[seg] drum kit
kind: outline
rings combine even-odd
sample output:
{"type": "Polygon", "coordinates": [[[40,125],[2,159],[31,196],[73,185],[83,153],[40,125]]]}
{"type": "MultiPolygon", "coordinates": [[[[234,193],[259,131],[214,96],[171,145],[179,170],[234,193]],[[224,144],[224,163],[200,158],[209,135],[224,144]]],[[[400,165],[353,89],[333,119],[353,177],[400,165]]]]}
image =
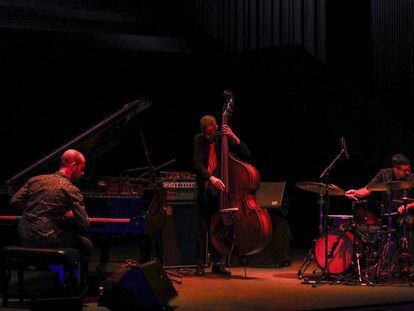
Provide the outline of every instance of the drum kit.
{"type": "MultiPolygon", "coordinates": [[[[411,285],[410,269],[413,265],[412,259],[409,253],[407,225],[409,217],[406,210],[407,204],[414,201],[405,194],[397,199],[392,197],[393,191],[406,191],[414,187],[414,183],[407,181],[393,181],[375,184],[366,188],[369,190],[388,194],[388,204],[373,204],[365,200],[357,200],[352,205],[352,215],[328,215],[329,211],[323,211],[320,203],[321,210],[319,231],[319,235],[314,241],[313,247],[309,251],[298,272],[298,278],[302,279],[304,283],[315,286],[323,281],[332,284],[374,285],[383,283],[393,277],[406,281],[411,285]],[[305,276],[306,271],[313,262],[319,267],[314,270],[312,274],[305,276]],[[400,214],[394,209],[395,205],[404,207],[405,213],[400,214]],[[316,270],[321,270],[322,274],[317,274],[316,270]]],[[[295,185],[303,190],[319,194],[321,199],[331,196],[342,196],[346,194],[344,190],[332,184],[328,184],[312,182],[300,182],[295,185]]]]}

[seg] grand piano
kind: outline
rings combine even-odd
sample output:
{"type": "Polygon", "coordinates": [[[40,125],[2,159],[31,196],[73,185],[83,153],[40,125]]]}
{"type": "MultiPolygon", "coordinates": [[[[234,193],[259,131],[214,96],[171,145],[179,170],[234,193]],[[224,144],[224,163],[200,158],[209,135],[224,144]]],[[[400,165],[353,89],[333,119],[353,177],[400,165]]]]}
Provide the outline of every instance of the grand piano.
{"type": "MultiPolygon", "coordinates": [[[[13,176],[6,181],[3,191],[3,202],[6,195],[14,192],[31,177],[38,174],[49,173],[57,170],[59,157],[67,149],[76,149],[80,151],[86,156],[88,163],[93,163],[95,159],[113,147],[120,142],[119,136],[131,127],[140,133],[141,144],[143,145],[147,162],[139,176],[134,178],[128,177],[128,172],[122,172],[117,176],[111,176],[92,178],[87,178],[78,185],[84,195],[85,203],[88,212],[90,224],[90,233],[101,249],[101,266],[105,266],[109,253],[109,240],[112,235],[126,234],[149,235],[163,228],[165,220],[165,207],[168,190],[163,186],[163,181],[156,177],[156,172],[163,167],[171,162],[156,168],[152,166],[142,130],[139,121],[139,115],[151,105],[150,101],[143,99],[139,99],[125,105],[120,109],[92,127],[13,176]]],[[[4,204],[0,209],[0,224],[1,230],[11,232],[21,217],[17,211],[4,204]]]]}

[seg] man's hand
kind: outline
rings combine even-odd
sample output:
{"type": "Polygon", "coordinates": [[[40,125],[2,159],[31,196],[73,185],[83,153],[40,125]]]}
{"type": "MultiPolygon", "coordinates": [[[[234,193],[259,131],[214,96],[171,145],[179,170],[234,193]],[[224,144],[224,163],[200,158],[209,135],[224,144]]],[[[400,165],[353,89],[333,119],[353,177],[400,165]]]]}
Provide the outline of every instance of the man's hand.
{"type": "Polygon", "coordinates": [[[224,191],[225,187],[224,183],[219,179],[214,176],[211,176],[209,179],[212,184],[213,184],[216,189],[220,191],[224,191]]]}
{"type": "Polygon", "coordinates": [[[70,210],[65,214],[65,217],[69,218],[73,218],[74,216],[73,212],[74,211],[70,210]]]}
{"type": "Polygon", "coordinates": [[[398,212],[401,216],[402,215],[405,213],[406,210],[408,213],[409,209],[411,211],[413,211],[414,206],[414,202],[407,204],[406,208],[405,210],[404,205],[402,205],[398,208],[398,212]]]}
{"type": "Polygon", "coordinates": [[[222,131],[222,135],[226,135],[227,136],[234,141],[237,145],[240,144],[240,140],[234,133],[228,125],[223,125],[221,129],[222,131]]]}
{"type": "Polygon", "coordinates": [[[348,199],[357,200],[357,197],[356,196],[358,192],[358,191],[359,190],[351,189],[347,191],[346,190],[345,195],[348,199]]]}
{"type": "Polygon", "coordinates": [[[353,189],[351,189],[345,192],[345,196],[350,199],[357,200],[361,198],[364,198],[370,195],[371,195],[372,191],[365,188],[361,188],[357,190],[353,189]]]}

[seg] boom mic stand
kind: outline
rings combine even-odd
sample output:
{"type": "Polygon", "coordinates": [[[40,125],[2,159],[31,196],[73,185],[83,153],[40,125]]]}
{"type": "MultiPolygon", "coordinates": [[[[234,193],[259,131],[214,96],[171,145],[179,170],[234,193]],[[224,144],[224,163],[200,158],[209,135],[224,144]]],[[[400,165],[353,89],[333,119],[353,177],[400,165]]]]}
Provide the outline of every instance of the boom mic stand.
{"type": "Polygon", "coordinates": [[[305,279],[304,283],[311,284],[315,286],[319,284],[324,280],[330,278],[341,279],[340,277],[334,276],[329,273],[329,262],[328,255],[329,257],[328,246],[329,229],[328,224],[328,216],[330,207],[329,186],[330,173],[334,167],[337,162],[344,156],[348,159],[347,151],[342,137],[341,142],[342,146],[340,152],[328,166],[322,172],[319,177],[321,183],[325,185],[325,190],[321,190],[320,197],[320,206],[321,214],[320,219],[324,219],[321,227],[325,237],[325,263],[322,269],[322,274],[319,279],[313,280],[305,279]],[[323,200],[323,194],[326,197],[323,200]],[[323,204],[325,205],[323,209],[323,204]]]}

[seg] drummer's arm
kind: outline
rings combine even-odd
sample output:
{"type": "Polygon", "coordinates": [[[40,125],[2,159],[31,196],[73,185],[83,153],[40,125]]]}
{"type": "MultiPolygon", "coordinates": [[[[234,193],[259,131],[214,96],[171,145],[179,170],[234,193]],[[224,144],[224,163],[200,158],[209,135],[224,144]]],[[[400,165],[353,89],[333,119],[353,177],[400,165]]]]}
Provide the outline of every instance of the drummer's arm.
{"type": "Polygon", "coordinates": [[[367,197],[371,195],[372,191],[367,189],[365,186],[364,188],[357,189],[351,189],[347,191],[346,190],[345,196],[350,199],[366,198],[367,197]]]}
{"type": "Polygon", "coordinates": [[[348,190],[345,194],[346,197],[350,199],[354,199],[365,198],[371,195],[372,191],[373,190],[368,190],[367,187],[378,183],[384,181],[383,174],[383,170],[380,170],[375,176],[368,184],[368,185],[362,188],[356,190],[354,189],[348,190]]]}
{"type": "MultiPolygon", "coordinates": [[[[410,202],[412,203],[407,204],[406,208],[408,212],[409,211],[414,211],[414,202],[410,202]]],[[[405,209],[404,210],[404,206],[403,205],[399,207],[398,210],[399,214],[403,214],[405,209]]]]}
{"type": "Polygon", "coordinates": [[[412,203],[407,204],[407,210],[409,210],[413,211],[414,209],[414,202],[410,202],[412,203]]]}

